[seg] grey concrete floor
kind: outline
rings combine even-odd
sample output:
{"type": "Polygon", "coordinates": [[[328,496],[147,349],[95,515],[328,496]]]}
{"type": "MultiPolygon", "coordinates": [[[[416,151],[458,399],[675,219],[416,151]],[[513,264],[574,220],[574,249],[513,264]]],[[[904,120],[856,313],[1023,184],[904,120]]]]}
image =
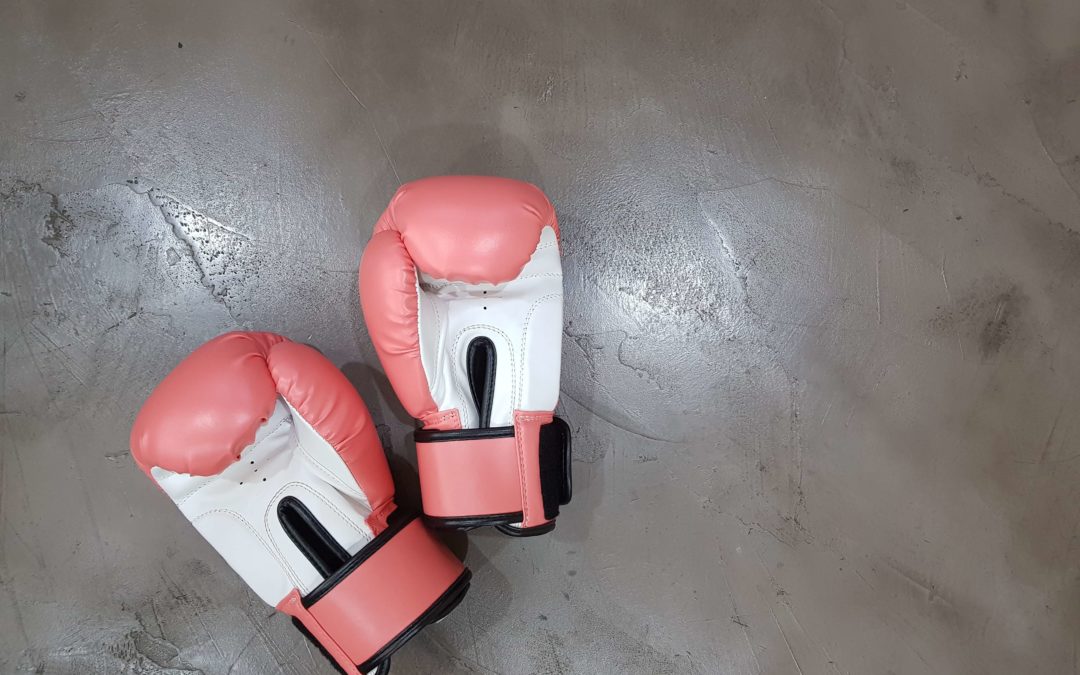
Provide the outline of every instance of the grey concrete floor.
{"type": "Polygon", "coordinates": [[[376,219],[400,181],[438,173],[491,173],[533,180],[550,194],[563,224],[567,300],[561,409],[574,428],[576,496],[553,535],[523,542],[482,531],[466,542],[475,585],[464,605],[395,656],[397,673],[1076,673],[1080,658],[1080,2],[761,0],[625,2],[48,2],[0,2],[0,445],[0,673],[332,673],[285,619],[260,603],[131,462],[126,437],[140,402],[182,356],[211,336],[237,327],[271,330],[319,345],[361,388],[392,451],[406,501],[416,498],[409,419],[392,398],[360,318],[355,267],[376,219]]]}

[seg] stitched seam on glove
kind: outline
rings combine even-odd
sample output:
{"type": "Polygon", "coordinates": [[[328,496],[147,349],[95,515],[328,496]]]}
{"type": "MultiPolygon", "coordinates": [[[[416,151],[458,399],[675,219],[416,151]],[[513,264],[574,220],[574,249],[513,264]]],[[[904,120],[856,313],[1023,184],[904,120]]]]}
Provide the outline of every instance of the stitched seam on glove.
{"type": "MultiPolygon", "coordinates": [[[[299,434],[296,434],[296,444],[302,454],[309,459],[313,465],[324,472],[331,482],[341,487],[343,491],[356,497],[366,502],[369,500],[366,494],[362,492],[355,476],[353,476],[353,480],[357,482],[357,488],[352,488],[317,459],[314,456],[310,451],[306,449],[300,439],[299,434]]],[[[313,426],[288,404],[292,413],[314,431],[313,426]]],[[[340,455],[335,447],[323,439],[331,448],[340,457],[340,455]]],[[[345,469],[348,470],[347,464],[345,469]]]]}
{"type": "Polygon", "coordinates": [[[337,507],[324,496],[307,484],[294,481],[283,486],[274,495],[268,503],[264,515],[264,524],[269,532],[269,515],[272,508],[276,507],[276,504],[289,487],[296,486],[305,490],[309,493],[323,502],[329,509],[333,511],[347,524],[362,536],[370,536],[353,522],[351,517],[337,507]]]}
{"type": "Polygon", "coordinates": [[[200,520],[210,515],[221,514],[233,517],[243,525],[248,528],[259,543],[263,545],[269,555],[277,561],[281,569],[291,581],[294,588],[300,588],[301,584],[298,578],[276,548],[272,546],[262,538],[256,529],[251,525],[249,521],[240,514],[234,511],[227,509],[216,509],[202,513],[191,521],[193,525],[200,520]]]}
{"type": "MultiPolygon", "coordinates": [[[[561,293],[554,293],[540,297],[531,305],[526,317],[522,330],[521,345],[523,356],[527,353],[527,330],[532,317],[537,308],[543,303],[549,300],[561,297],[561,293]]],[[[524,387],[524,379],[523,377],[514,402],[515,408],[520,405],[524,387]]]]}
{"type": "MultiPolygon", "coordinates": [[[[515,428],[516,443],[519,458],[520,476],[523,498],[523,521],[528,518],[528,497],[527,482],[525,477],[524,456],[521,445],[522,434],[515,428]]],[[[546,414],[527,414],[517,413],[515,416],[515,426],[516,428],[518,422],[542,422],[547,420],[552,415],[546,414]]]]}
{"type": "MultiPolygon", "coordinates": [[[[370,534],[365,532],[354,523],[352,519],[330,502],[322,495],[306,484],[298,482],[290,482],[280,488],[268,502],[264,515],[264,526],[269,533],[270,529],[269,520],[271,509],[275,507],[284,493],[292,486],[302,488],[314,497],[322,501],[329,509],[333,511],[347,524],[363,537],[370,537],[370,534]]],[[[302,584],[290,573],[290,577],[294,579],[294,586],[308,593],[312,589],[302,584]]],[[[283,567],[291,570],[291,566],[284,562],[283,567]]],[[[284,560],[284,554],[280,557],[284,560]]]]}
{"type": "Polygon", "coordinates": [[[428,424],[440,424],[454,418],[457,413],[456,408],[448,411],[442,412],[435,416],[424,420],[425,426],[428,424]]]}
{"type": "Polygon", "coordinates": [[[298,442],[297,446],[305,457],[309,459],[312,464],[325,475],[329,482],[335,484],[344,492],[360,499],[366,500],[366,495],[359,489],[350,487],[340,478],[314,457],[302,444],[298,442]]]}
{"type": "MultiPolygon", "coordinates": [[[[518,385],[516,362],[513,343],[505,332],[495,326],[487,324],[472,324],[461,329],[455,342],[451,353],[455,355],[458,353],[458,347],[465,333],[477,328],[488,329],[497,333],[503,338],[510,352],[511,388],[514,392],[518,385]]],[[[470,400],[462,388],[462,383],[459,378],[453,378],[455,390],[459,393],[463,404],[470,400]]],[[[461,428],[467,428],[468,415],[466,406],[462,405],[458,409],[461,416],[461,428]],[[461,409],[465,409],[465,414],[461,415],[461,409]]],[[[517,402],[514,400],[511,410],[515,408],[517,402]]]]}
{"type": "Polygon", "coordinates": [[[519,281],[525,279],[537,278],[548,277],[560,277],[562,276],[561,272],[557,273],[541,273],[525,275],[517,277],[514,281],[519,281]]]}
{"type": "MultiPolygon", "coordinates": [[[[436,360],[434,367],[436,373],[439,373],[439,361],[443,354],[442,347],[444,340],[441,328],[442,322],[437,299],[431,298],[429,303],[435,315],[435,328],[438,339],[434,356],[436,360]]],[[[417,297],[417,344],[422,370],[423,368],[423,344],[420,329],[420,321],[422,304],[421,297],[424,293],[420,284],[420,270],[414,266],[414,274],[416,279],[417,297]]],[[[430,391],[431,386],[430,379],[428,382],[430,391]]],[[[428,375],[425,369],[425,377],[428,375]]]]}
{"type": "Polygon", "coordinates": [[[523,524],[528,517],[529,509],[528,505],[529,501],[526,474],[525,462],[522,441],[523,435],[517,428],[520,418],[516,416],[515,423],[515,446],[518,457],[519,471],[519,482],[522,496],[523,518],[523,524]]]}
{"type": "MultiPolygon", "coordinates": [[[[330,478],[330,482],[339,486],[342,491],[359,499],[371,506],[370,499],[360,487],[358,478],[354,476],[337,449],[324,438],[323,440],[340,459],[356,484],[355,488],[348,485],[345,481],[316,459],[310,451],[306,449],[297,432],[296,437],[297,446],[305,457],[311,460],[312,464],[319,468],[330,478]]],[[[287,401],[285,402],[292,414],[314,431],[314,427],[287,401]]]]}

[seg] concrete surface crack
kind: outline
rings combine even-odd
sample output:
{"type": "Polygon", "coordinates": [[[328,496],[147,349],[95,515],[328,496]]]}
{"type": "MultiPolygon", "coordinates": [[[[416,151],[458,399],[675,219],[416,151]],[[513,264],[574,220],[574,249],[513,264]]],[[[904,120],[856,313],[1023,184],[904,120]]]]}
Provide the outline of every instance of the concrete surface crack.
{"type": "Polygon", "coordinates": [[[786,632],[779,621],[771,605],[770,604],[769,610],[780,633],[799,674],[803,675],[804,672],[796,656],[786,632]]]}
{"type": "Polygon", "coordinates": [[[296,26],[309,37],[323,60],[334,76],[365,113],[366,117],[380,148],[400,186],[402,182],[400,175],[384,141],[379,131],[373,115],[366,105],[349,85],[326,55],[319,41],[313,33],[299,23],[289,20],[292,24],[296,26]]]}
{"type": "Polygon", "coordinates": [[[792,508],[792,522],[797,529],[805,533],[805,529],[802,525],[800,518],[800,513],[806,513],[806,502],[803,488],[804,474],[803,445],[801,434],[800,412],[798,407],[799,383],[798,378],[790,378],[789,383],[790,407],[790,419],[789,423],[790,443],[794,454],[793,461],[794,467],[798,474],[793,496],[794,502],[792,508]]]}
{"type": "Polygon", "coordinates": [[[877,319],[877,325],[882,326],[881,289],[881,261],[883,238],[883,233],[879,230],[879,234],[877,248],[875,269],[876,279],[876,297],[877,319]]]}
{"type": "Polygon", "coordinates": [[[847,49],[847,44],[846,23],[842,20],[837,12],[833,7],[823,0],[815,0],[820,7],[831,17],[835,20],[840,30],[840,37],[841,61],[848,63],[853,65],[848,56],[847,49]]]}
{"type": "Polygon", "coordinates": [[[1072,193],[1079,203],[1080,201],[1080,191],[1077,190],[1068,179],[1062,168],[1062,166],[1050,153],[1046,146],[1038,125],[1032,116],[1032,122],[1036,137],[1044,154],[1052,164],[1066,186],[1072,193]]]}
{"type": "Polygon", "coordinates": [[[662,391],[665,389],[658,383],[659,374],[653,370],[642,366],[637,366],[629,362],[624,351],[629,340],[640,338],[640,335],[631,335],[628,331],[621,329],[591,333],[574,334],[564,328],[563,334],[574,342],[590,365],[594,370],[596,365],[594,352],[602,351],[602,346],[592,348],[593,338],[610,335],[621,335],[620,339],[616,349],[616,359],[619,364],[632,372],[639,377],[648,381],[662,391]]]}
{"type": "Polygon", "coordinates": [[[1038,464],[1042,464],[1045,463],[1052,447],[1054,439],[1064,408],[1064,404],[1061,403],[1045,440],[1043,449],[1039,458],[1038,464]]]}
{"type": "Polygon", "coordinates": [[[463,655],[454,651],[440,640],[431,631],[425,631],[420,634],[419,639],[424,640],[434,646],[447,657],[456,665],[466,668],[471,672],[482,672],[489,673],[493,675],[504,675],[502,672],[472,661],[463,655]]]}
{"type": "Polygon", "coordinates": [[[686,441],[675,439],[668,439],[654,436],[630,428],[613,420],[609,417],[598,412],[590,406],[562,390],[559,394],[571,400],[591,414],[613,426],[633,435],[652,441],[677,444],[685,442],[686,441]]]}
{"type": "MultiPolygon", "coordinates": [[[[976,183],[981,186],[996,189],[1000,194],[1045,220],[1047,224],[1057,227],[1072,236],[1077,236],[1079,233],[1062,222],[1054,219],[1042,209],[1026,198],[1016,194],[1005,187],[990,172],[979,172],[972,164],[972,169],[976,176],[976,183]]],[[[1058,171],[1067,186],[1080,200],[1080,196],[1065,177],[1058,164],[1058,171]]],[[[1055,162],[1043,144],[1042,149],[1050,161],[1055,162]]],[[[1043,141],[1039,137],[1040,145],[1043,141]]]]}
{"type": "Polygon", "coordinates": [[[774,531],[756,522],[748,521],[741,517],[742,516],[735,515],[736,520],[750,531],[756,530],[764,533],[768,535],[779,543],[790,548],[793,547],[792,543],[786,540],[774,531]]]}
{"type": "Polygon", "coordinates": [[[320,48],[320,54],[327,65],[333,74],[366,114],[373,132],[385,157],[399,184],[402,182],[400,175],[384,141],[378,129],[373,116],[367,107],[338,72],[328,58],[324,55],[320,48]]]}
{"type": "Polygon", "coordinates": [[[956,36],[947,28],[942,24],[935,20],[925,13],[918,9],[908,2],[901,0],[898,4],[904,8],[912,11],[912,12],[944,33],[950,38],[955,39],[956,36]]]}
{"type": "MultiPolygon", "coordinates": [[[[235,669],[240,660],[254,641],[261,635],[258,631],[253,631],[251,635],[243,646],[239,651],[228,668],[226,675],[230,675],[235,669]]],[[[305,645],[308,640],[304,640],[305,645]]]]}
{"type": "MultiPolygon", "coordinates": [[[[703,217],[716,234],[725,257],[730,264],[735,276],[739,281],[745,296],[744,303],[748,300],[747,274],[742,270],[742,266],[719,226],[706,207],[702,200],[705,193],[700,193],[697,198],[698,205],[703,217]]],[[[724,192],[757,185],[775,179],[769,178],[763,179],[740,185],[732,186],[721,189],[717,192],[724,192]]]]}

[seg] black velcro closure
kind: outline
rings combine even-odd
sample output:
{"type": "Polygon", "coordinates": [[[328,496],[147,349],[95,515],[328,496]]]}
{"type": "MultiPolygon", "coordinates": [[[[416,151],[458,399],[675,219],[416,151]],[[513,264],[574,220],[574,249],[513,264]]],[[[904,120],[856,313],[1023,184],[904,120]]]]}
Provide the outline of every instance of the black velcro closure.
{"type": "Polygon", "coordinates": [[[558,516],[560,506],[568,504],[572,497],[571,434],[568,424],[560,418],[554,417],[552,422],[540,427],[539,450],[539,458],[540,478],[545,518],[551,520],[558,516]]]}

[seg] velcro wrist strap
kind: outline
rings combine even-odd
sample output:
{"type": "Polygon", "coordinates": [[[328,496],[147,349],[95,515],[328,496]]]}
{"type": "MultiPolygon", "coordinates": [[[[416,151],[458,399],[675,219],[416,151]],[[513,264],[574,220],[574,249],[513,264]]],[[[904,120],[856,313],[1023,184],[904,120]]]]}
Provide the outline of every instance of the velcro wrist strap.
{"type": "Polygon", "coordinates": [[[445,616],[465,595],[471,574],[416,516],[401,517],[394,514],[385,530],[310,593],[301,598],[296,590],[277,607],[294,616],[339,664],[346,673],[366,673],[378,667],[424,626],[445,616]]]}
{"type": "Polygon", "coordinates": [[[417,457],[425,518],[434,525],[467,529],[480,526],[521,524],[520,529],[544,526],[558,515],[560,505],[568,504],[571,496],[570,435],[566,422],[556,417],[546,424],[530,423],[530,416],[518,414],[516,426],[443,431],[423,430],[416,432],[417,457]]]}
{"type": "Polygon", "coordinates": [[[446,526],[467,528],[481,525],[520,521],[522,517],[522,501],[520,473],[514,426],[493,428],[444,431],[417,431],[416,436],[417,459],[424,514],[435,522],[446,526]]]}

